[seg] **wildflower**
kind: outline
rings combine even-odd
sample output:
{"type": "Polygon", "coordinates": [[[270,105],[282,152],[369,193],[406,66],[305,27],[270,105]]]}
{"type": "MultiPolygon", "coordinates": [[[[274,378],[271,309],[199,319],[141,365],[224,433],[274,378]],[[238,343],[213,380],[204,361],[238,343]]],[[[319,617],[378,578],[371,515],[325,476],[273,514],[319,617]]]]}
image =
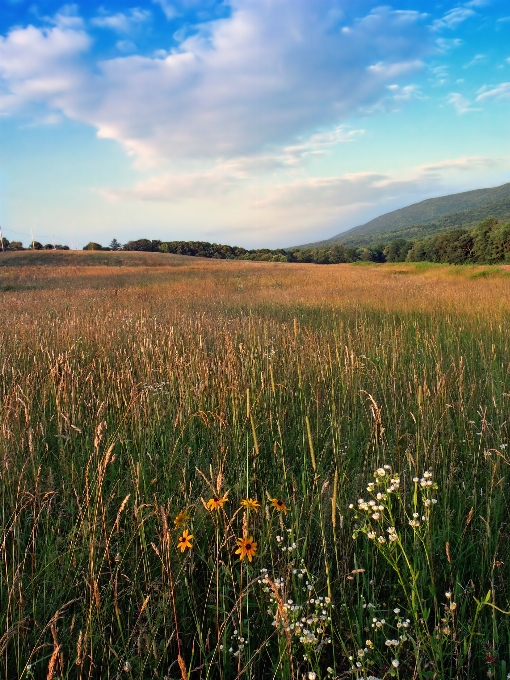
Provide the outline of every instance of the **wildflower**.
{"type": "Polygon", "coordinates": [[[378,468],[376,472],[376,476],[378,476],[382,477],[386,476],[386,470],[383,468],[378,468]]]}
{"type": "Polygon", "coordinates": [[[241,501],[241,506],[242,506],[247,509],[250,510],[258,511],[259,506],[260,508],[260,504],[257,500],[249,498],[241,501]]]}
{"type": "Polygon", "coordinates": [[[273,506],[278,512],[282,512],[285,514],[287,513],[288,509],[284,502],[279,499],[275,498],[271,501],[273,506]]]}
{"type": "Polygon", "coordinates": [[[392,665],[394,668],[398,668],[399,666],[399,660],[397,659],[393,659],[392,661],[392,665]]]}
{"type": "Polygon", "coordinates": [[[188,530],[184,530],[181,536],[179,537],[177,546],[182,551],[180,552],[184,552],[186,548],[190,548],[191,549],[193,547],[190,541],[193,537],[194,536],[189,534],[188,530]]]}
{"type": "Polygon", "coordinates": [[[256,552],[257,544],[252,537],[247,538],[246,535],[242,538],[237,539],[238,546],[239,546],[235,553],[240,555],[240,561],[246,556],[251,563],[252,559],[256,552]]]}
{"type": "Polygon", "coordinates": [[[188,515],[187,510],[182,510],[184,511],[179,512],[177,516],[175,517],[174,522],[175,526],[179,528],[180,527],[184,525],[190,519],[188,515]]]}
{"type": "Polygon", "coordinates": [[[223,508],[224,503],[228,501],[227,494],[226,494],[222,497],[220,497],[216,496],[210,499],[206,504],[208,509],[212,511],[214,510],[218,510],[223,508]]]}

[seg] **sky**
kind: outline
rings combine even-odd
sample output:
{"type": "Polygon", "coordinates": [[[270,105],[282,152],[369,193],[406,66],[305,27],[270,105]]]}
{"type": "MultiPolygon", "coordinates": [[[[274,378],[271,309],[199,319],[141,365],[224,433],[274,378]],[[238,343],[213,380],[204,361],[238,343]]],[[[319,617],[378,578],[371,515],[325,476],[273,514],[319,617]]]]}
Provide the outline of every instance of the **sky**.
{"type": "Polygon", "coordinates": [[[91,240],[106,245],[113,239],[201,240],[247,247],[285,247],[328,238],[387,212],[427,198],[510,182],[510,3],[506,0],[468,0],[461,2],[425,0],[239,0],[90,0],[69,4],[48,0],[0,0],[0,224],[8,240],[55,242],[80,248],[91,240]]]}

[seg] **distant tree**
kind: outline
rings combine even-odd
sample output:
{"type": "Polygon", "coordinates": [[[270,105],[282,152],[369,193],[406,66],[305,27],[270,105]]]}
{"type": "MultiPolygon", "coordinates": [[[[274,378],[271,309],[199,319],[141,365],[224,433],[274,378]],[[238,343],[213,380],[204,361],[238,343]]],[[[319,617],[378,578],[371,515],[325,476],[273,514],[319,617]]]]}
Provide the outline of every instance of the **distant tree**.
{"type": "Polygon", "coordinates": [[[480,263],[490,262],[492,258],[492,234],[500,222],[494,218],[488,218],[479,223],[472,231],[474,241],[473,248],[473,258],[480,263]]]}
{"type": "Polygon", "coordinates": [[[120,242],[115,238],[111,241],[109,247],[111,251],[118,251],[122,249],[122,246],[120,242]]]}
{"type": "Polygon", "coordinates": [[[9,246],[11,250],[24,250],[22,242],[18,241],[13,241],[12,243],[11,241],[9,246]]]}
{"type": "Polygon", "coordinates": [[[90,242],[82,249],[85,250],[89,250],[98,251],[103,250],[102,246],[99,244],[94,242],[90,242]]]}
{"type": "MultiPolygon", "coordinates": [[[[510,262],[510,222],[498,224],[491,232],[489,242],[490,240],[490,262],[510,262]]],[[[12,249],[12,241],[10,246],[12,249]]]]}
{"type": "Polygon", "coordinates": [[[55,245],[47,243],[49,244],[45,244],[43,248],[45,250],[53,250],[55,245]]]}
{"type": "Polygon", "coordinates": [[[396,239],[385,246],[383,252],[387,262],[405,262],[408,251],[412,248],[413,243],[404,239],[396,239]]]}
{"type": "Polygon", "coordinates": [[[130,241],[124,245],[124,250],[129,251],[139,251],[152,252],[153,250],[157,250],[157,246],[154,246],[154,244],[161,244],[161,241],[152,241],[148,239],[139,239],[134,241],[130,241]]]}
{"type": "Polygon", "coordinates": [[[43,249],[43,245],[39,242],[38,241],[34,241],[29,245],[29,249],[37,250],[41,250],[43,249]]]}
{"type": "Polygon", "coordinates": [[[10,243],[9,240],[4,237],[1,242],[0,245],[0,252],[10,249],[9,248],[10,243]]]}

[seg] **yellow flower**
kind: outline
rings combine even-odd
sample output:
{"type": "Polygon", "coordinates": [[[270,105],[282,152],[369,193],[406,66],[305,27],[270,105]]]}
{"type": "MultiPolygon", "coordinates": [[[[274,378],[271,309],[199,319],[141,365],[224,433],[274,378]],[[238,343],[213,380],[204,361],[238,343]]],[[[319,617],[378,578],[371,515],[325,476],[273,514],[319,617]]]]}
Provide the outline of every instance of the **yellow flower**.
{"type": "Polygon", "coordinates": [[[260,506],[260,504],[257,500],[249,498],[250,499],[245,499],[241,501],[241,506],[245,507],[244,508],[252,510],[257,511],[260,506]]]}
{"type": "Polygon", "coordinates": [[[186,548],[190,548],[191,549],[193,547],[190,541],[193,537],[194,536],[189,534],[188,530],[184,530],[181,536],[179,537],[177,547],[182,551],[180,552],[184,552],[186,548]]]}
{"type": "Polygon", "coordinates": [[[284,502],[279,499],[275,498],[271,501],[273,506],[278,512],[282,512],[285,514],[287,513],[288,509],[284,502]]]}
{"type": "Polygon", "coordinates": [[[190,519],[188,515],[187,510],[182,510],[184,511],[179,512],[177,516],[175,517],[174,522],[174,523],[176,527],[180,527],[182,526],[190,519]]]}
{"type": "Polygon", "coordinates": [[[213,510],[218,510],[223,508],[224,503],[228,501],[227,494],[226,494],[222,497],[220,497],[216,496],[210,499],[206,504],[208,509],[212,511],[213,510]]]}
{"type": "Polygon", "coordinates": [[[238,546],[239,546],[235,553],[240,555],[240,560],[247,556],[249,561],[251,562],[254,555],[256,554],[257,544],[252,537],[247,538],[246,535],[242,538],[237,539],[238,546]]]}

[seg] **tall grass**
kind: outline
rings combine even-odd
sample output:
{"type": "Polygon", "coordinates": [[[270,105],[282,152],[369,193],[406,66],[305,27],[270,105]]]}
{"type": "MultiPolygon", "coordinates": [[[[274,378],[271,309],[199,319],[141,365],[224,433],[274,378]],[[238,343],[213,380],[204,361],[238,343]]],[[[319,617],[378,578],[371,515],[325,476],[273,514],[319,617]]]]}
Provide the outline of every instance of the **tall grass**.
{"type": "Polygon", "coordinates": [[[1,270],[3,320],[0,330],[0,491],[2,575],[0,579],[0,672],[2,678],[297,678],[301,677],[506,678],[510,659],[509,439],[510,375],[509,279],[502,276],[473,278],[474,271],[457,268],[314,266],[188,261],[166,258],[164,266],[146,268],[143,260],[113,267],[78,259],[43,268],[11,259],[1,270]],[[252,560],[235,550],[248,542],[257,544],[252,560]],[[177,549],[184,530],[193,548],[177,549]],[[260,507],[240,505],[254,498],[260,507]]]}

